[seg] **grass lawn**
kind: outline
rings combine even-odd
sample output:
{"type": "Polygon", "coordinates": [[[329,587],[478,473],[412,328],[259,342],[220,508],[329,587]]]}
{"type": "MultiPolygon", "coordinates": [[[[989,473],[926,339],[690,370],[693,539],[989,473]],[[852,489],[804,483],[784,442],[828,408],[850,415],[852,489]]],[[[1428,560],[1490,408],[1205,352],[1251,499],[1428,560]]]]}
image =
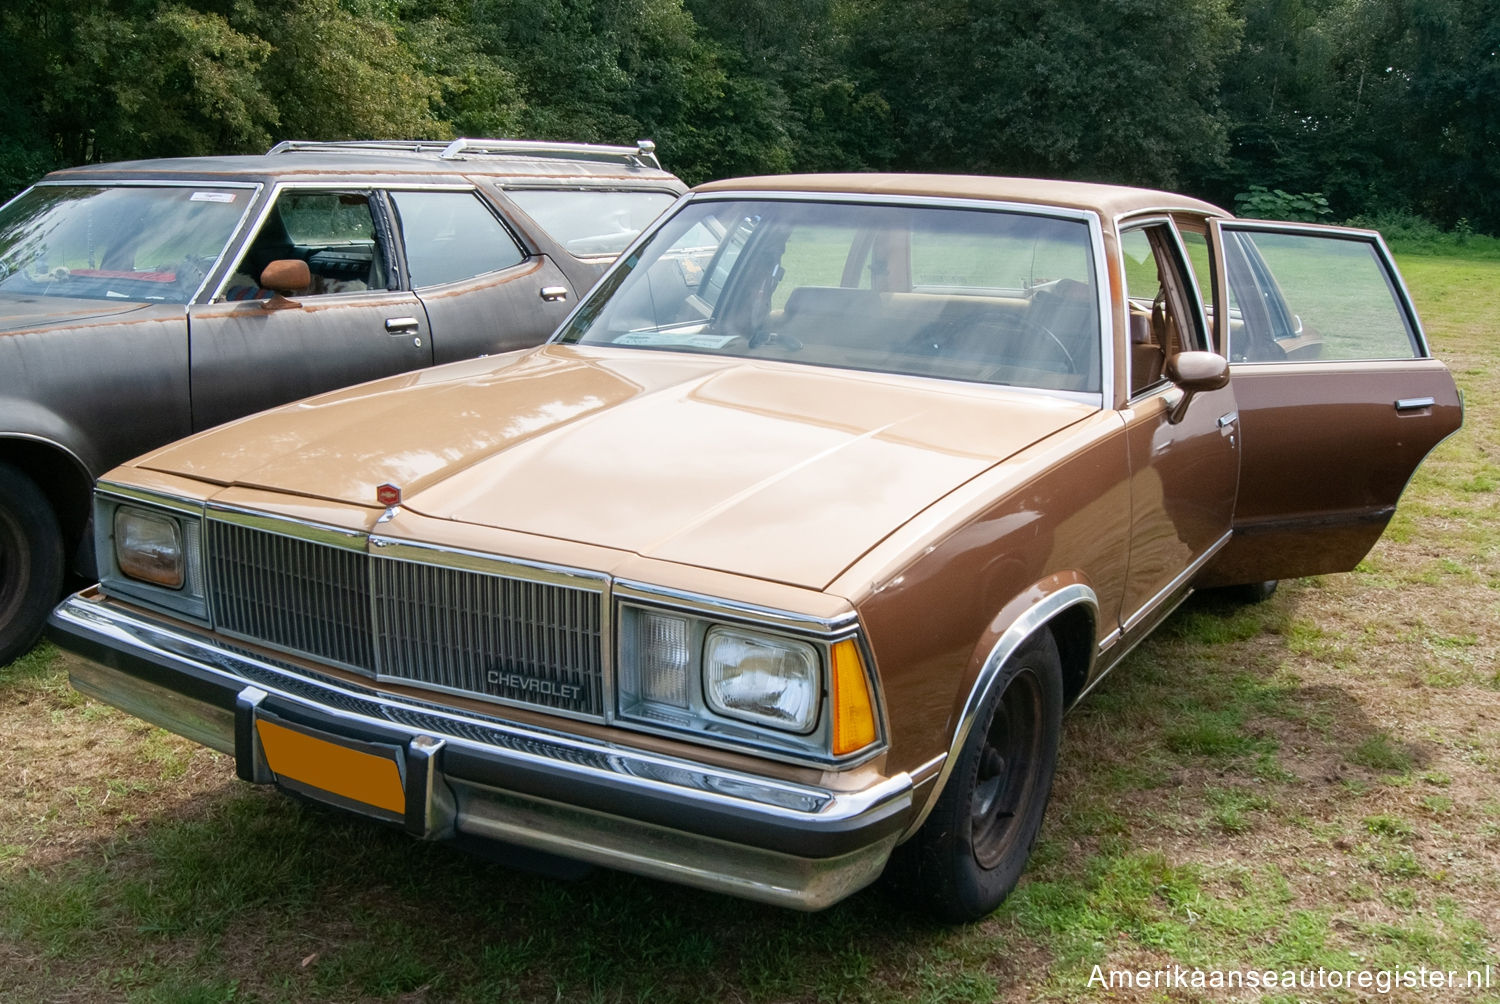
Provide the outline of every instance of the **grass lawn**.
{"type": "Polygon", "coordinates": [[[601,870],[575,883],[531,876],[236,782],[230,760],[80,697],[67,687],[64,657],[45,645],[0,672],[0,1000],[257,1001],[261,1000],[936,1001],[1500,1001],[1500,435],[1500,261],[1411,255],[1401,262],[1436,353],[1449,363],[1467,397],[1467,425],[1420,470],[1386,536],[1355,574],[1285,583],[1268,603],[1240,609],[1191,600],[1066,722],[1060,776],[1033,863],[1016,894],[989,920],[952,930],[906,915],[875,889],[821,914],[800,915],[601,870]],[[1172,968],[1219,970],[1481,970],[1490,965],[1492,989],[1100,989],[1094,970],[1172,968]]]}

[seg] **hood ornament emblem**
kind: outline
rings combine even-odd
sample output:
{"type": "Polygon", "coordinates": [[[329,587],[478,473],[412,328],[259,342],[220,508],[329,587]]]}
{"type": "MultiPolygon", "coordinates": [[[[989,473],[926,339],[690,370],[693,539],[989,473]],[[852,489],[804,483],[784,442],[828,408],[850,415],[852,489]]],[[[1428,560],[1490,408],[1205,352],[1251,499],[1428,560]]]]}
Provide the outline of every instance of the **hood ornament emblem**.
{"type": "Polygon", "coordinates": [[[402,499],[402,492],[399,486],[389,483],[379,485],[376,489],[376,499],[382,506],[391,507],[399,504],[402,499]]]}

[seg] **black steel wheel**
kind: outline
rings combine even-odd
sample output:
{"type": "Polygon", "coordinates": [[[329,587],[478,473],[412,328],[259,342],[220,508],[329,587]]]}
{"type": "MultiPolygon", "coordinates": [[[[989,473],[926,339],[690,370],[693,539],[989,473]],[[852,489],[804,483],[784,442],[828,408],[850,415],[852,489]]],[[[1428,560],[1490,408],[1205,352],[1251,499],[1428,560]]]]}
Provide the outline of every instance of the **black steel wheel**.
{"type": "Polygon", "coordinates": [[[983,917],[998,907],[1020,879],[1041,825],[1054,776],[1061,729],[1063,694],[1060,658],[1052,633],[1044,628],[1027,640],[1001,668],[933,811],[921,829],[892,856],[892,878],[898,889],[942,920],[966,923],[983,917]]]}
{"type": "Polygon", "coordinates": [[[64,577],[64,556],[61,535],[56,518],[45,495],[29,477],[11,465],[0,463],[0,668],[31,646],[40,634],[48,613],[60,596],[64,577]]]}

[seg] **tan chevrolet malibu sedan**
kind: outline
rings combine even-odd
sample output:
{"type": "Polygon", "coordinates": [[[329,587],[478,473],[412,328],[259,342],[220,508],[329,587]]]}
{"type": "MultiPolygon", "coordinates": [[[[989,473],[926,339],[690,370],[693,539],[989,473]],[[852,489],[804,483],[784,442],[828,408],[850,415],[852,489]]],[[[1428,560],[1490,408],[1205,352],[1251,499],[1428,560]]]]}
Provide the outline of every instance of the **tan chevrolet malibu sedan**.
{"type": "Polygon", "coordinates": [[[478,838],[801,909],[826,908],[886,873],[939,916],[964,921],[991,912],[1021,876],[1050,794],[1063,715],[1194,589],[1220,586],[1263,597],[1278,579],[1352,569],[1379,537],[1417,463],[1462,422],[1453,378],[1429,353],[1416,313],[1379,235],[1366,231],[1235,220],[1213,205],[1158,191],[1004,178],[853,175],[739,179],[701,186],[644,234],[542,347],[407,374],[305,400],[194,436],[110,471],[98,484],[94,515],[102,583],[67,600],[50,620],[56,641],[77,654],[76,688],[234,757],[238,775],[401,827],[421,839],[478,838]]]}

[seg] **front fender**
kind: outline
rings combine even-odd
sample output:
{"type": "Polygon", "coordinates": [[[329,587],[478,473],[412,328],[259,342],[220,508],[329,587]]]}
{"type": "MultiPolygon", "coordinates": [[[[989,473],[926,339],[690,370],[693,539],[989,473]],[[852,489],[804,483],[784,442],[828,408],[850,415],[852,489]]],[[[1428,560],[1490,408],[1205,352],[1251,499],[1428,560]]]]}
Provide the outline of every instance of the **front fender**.
{"type": "MultiPolygon", "coordinates": [[[[925,801],[902,839],[912,836],[925,821],[948,780],[959,752],[967,742],[1001,669],[1013,653],[1034,633],[1071,611],[1085,611],[1091,625],[1098,623],[1098,597],[1083,575],[1073,572],[1053,574],[1024,590],[1001,609],[977,644],[971,657],[966,685],[959,688],[950,720],[950,742],[935,783],[928,787],[925,801]]],[[[1090,636],[1078,651],[1084,653],[1084,665],[1065,668],[1065,679],[1085,681],[1092,672],[1093,657],[1097,649],[1090,636]]],[[[1069,685],[1069,693],[1075,692],[1077,687],[1069,685]]]]}

